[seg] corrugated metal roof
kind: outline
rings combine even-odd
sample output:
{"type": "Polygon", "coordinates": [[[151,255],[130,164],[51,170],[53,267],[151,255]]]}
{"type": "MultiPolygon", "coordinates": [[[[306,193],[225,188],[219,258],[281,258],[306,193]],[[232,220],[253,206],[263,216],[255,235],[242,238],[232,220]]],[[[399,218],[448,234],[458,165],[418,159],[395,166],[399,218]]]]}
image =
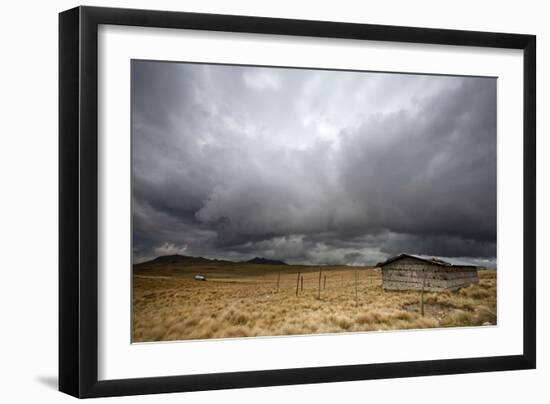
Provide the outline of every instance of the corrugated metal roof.
{"type": "Polygon", "coordinates": [[[458,260],[450,258],[445,258],[445,260],[439,257],[429,256],[425,255],[409,254],[404,253],[393,257],[388,258],[386,261],[377,264],[378,267],[381,267],[402,258],[412,258],[431,263],[436,265],[450,267],[456,266],[477,267],[477,266],[458,260]]]}

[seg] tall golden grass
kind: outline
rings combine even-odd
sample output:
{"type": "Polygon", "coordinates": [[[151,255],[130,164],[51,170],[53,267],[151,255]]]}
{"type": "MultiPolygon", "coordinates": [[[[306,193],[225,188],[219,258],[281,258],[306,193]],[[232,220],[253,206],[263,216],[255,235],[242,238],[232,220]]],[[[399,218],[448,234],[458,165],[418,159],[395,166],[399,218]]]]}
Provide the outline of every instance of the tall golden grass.
{"type": "Polygon", "coordinates": [[[386,291],[382,289],[380,272],[372,269],[358,268],[358,285],[357,302],[355,295],[354,269],[343,267],[323,268],[323,275],[327,276],[326,287],[318,300],[319,268],[266,266],[252,271],[238,268],[186,268],[182,269],[150,268],[134,271],[133,284],[133,317],[132,338],[134,342],[287,335],[468,326],[496,324],[496,270],[480,271],[480,283],[454,292],[425,293],[425,315],[421,316],[419,308],[420,293],[416,291],[386,291]],[[296,293],[296,280],[299,270],[304,276],[304,290],[296,293]],[[197,273],[206,274],[208,281],[195,281],[192,276],[197,273]],[[277,279],[280,272],[280,287],[277,293],[277,279]]]}

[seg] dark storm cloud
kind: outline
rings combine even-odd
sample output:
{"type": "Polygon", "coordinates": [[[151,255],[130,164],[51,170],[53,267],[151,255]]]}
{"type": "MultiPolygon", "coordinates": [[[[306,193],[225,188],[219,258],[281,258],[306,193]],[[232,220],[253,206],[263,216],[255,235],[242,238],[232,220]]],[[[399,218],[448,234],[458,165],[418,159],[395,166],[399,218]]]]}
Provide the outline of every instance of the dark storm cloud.
{"type": "Polygon", "coordinates": [[[171,252],[243,260],[258,255],[300,263],[371,263],[400,252],[492,260],[496,257],[496,79],[341,72],[166,63],[135,61],[132,65],[133,102],[132,106],[134,258],[138,260],[171,252]]]}

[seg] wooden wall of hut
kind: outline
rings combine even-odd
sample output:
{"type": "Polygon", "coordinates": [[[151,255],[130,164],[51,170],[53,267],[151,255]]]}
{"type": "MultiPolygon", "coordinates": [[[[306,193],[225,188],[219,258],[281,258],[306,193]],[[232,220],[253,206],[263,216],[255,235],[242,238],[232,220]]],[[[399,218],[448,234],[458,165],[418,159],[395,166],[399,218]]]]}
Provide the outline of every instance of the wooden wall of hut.
{"type": "Polygon", "coordinates": [[[411,258],[404,257],[383,266],[382,270],[383,280],[383,288],[389,290],[421,290],[425,278],[425,291],[437,291],[456,290],[470,285],[479,283],[479,279],[476,267],[462,266],[442,266],[411,258]]]}

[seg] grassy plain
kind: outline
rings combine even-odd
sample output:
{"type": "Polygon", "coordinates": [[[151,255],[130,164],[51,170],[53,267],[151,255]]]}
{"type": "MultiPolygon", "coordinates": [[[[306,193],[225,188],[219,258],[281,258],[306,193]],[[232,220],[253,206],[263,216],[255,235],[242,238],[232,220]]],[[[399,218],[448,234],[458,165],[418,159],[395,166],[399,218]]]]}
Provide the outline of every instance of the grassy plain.
{"type": "Polygon", "coordinates": [[[319,294],[319,267],[282,265],[261,265],[219,262],[221,263],[205,263],[135,265],[133,277],[132,342],[310,334],[488,325],[496,323],[496,270],[479,270],[480,283],[454,292],[425,292],[425,316],[420,315],[420,291],[383,291],[380,271],[373,268],[338,266],[322,267],[320,299],[319,294]],[[206,275],[207,281],[193,280],[195,274],[206,275]],[[298,271],[303,277],[303,291],[298,278],[298,271]],[[355,290],[355,277],[357,273],[357,296],[355,290]]]}

